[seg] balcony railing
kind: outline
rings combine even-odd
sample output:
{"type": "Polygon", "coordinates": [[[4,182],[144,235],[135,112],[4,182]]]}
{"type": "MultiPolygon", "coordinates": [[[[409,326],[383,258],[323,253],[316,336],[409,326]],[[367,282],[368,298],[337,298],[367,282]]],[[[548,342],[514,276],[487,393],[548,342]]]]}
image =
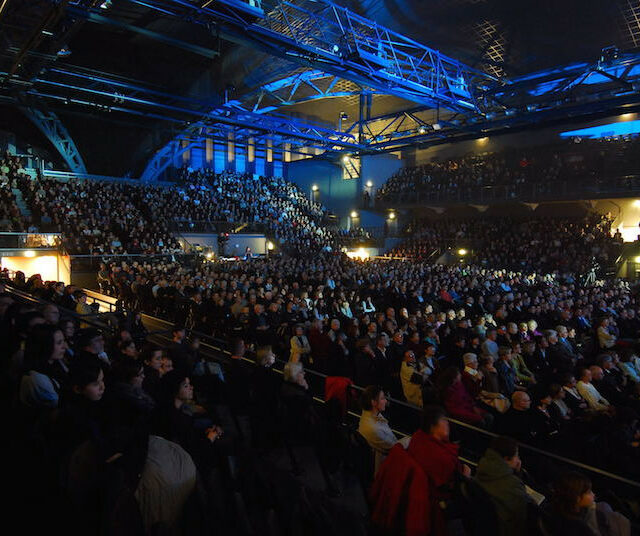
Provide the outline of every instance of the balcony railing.
{"type": "Polygon", "coordinates": [[[27,232],[0,232],[0,249],[24,249],[22,248],[35,249],[43,248],[52,249],[60,248],[62,235],[58,233],[45,233],[37,232],[33,233],[27,232]]]}

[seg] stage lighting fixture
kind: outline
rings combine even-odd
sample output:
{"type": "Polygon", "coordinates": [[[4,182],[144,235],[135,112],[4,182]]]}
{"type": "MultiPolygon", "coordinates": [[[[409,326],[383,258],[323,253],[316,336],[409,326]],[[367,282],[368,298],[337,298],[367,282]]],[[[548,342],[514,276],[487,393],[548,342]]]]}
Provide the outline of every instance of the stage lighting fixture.
{"type": "Polygon", "coordinates": [[[394,212],[391,212],[389,215],[389,220],[394,220],[396,216],[394,212]]]}
{"type": "Polygon", "coordinates": [[[427,130],[425,126],[423,125],[421,125],[418,130],[419,135],[420,134],[424,134],[426,131],[427,130]]]}
{"type": "Polygon", "coordinates": [[[354,211],[352,211],[350,215],[352,219],[353,218],[357,218],[358,216],[358,212],[354,211]]]}
{"type": "Polygon", "coordinates": [[[434,123],[432,126],[435,131],[437,131],[441,129],[442,127],[440,123],[434,123]]]}
{"type": "Polygon", "coordinates": [[[348,155],[344,155],[342,158],[343,163],[346,164],[349,162],[350,158],[348,155]]]}
{"type": "Polygon", "coordinates": [[[317,184],[316,186],[315,183],[312,187],[312,191],[314,192],[318,191],[319,188],[317,184]]]}
{"type": "Polygon", "coordinates": [[[373,186],[373,182],[370,180],[366,182],[366,186],[369,188],[371,188],[373,186]]]}
{"type": "Polygon", "coordinates": [[[458,250],[458,254],[461,256],[465,256],[467,254],[467,250],[463,248],[462,248],[458,250]]]}
{"type": "Polygon", "coordinates": [[[112,4],[112,0],[105,0],[105,1],[101,3],[99,7],[102,9],[106,10],[110,8],[112,4]]]}

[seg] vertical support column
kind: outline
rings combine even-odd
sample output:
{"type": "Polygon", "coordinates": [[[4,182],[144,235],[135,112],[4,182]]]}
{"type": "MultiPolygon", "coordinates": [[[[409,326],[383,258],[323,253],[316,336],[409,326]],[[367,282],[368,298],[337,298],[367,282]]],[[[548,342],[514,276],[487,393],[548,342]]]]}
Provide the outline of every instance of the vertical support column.
{"type": "Polygon", "coordinates": [[[233,131],[229,131],[227,135],[227,160],[225,168],[230,171],[235,171],[235,139],[233,131]]]}
{"type": "Polygon", "coordinates": [[[212,168],[214,165],[214,144],[211,138],[207,137],[205,140],[205,166],[208,168],[212,168]]]}
{"type": "Polygon", "coordinates": [[[267,174],[265,169],[266,167],[266,147],[264,143],[255,143],[255,162],[254,173],[265,176],[267,174]]]}

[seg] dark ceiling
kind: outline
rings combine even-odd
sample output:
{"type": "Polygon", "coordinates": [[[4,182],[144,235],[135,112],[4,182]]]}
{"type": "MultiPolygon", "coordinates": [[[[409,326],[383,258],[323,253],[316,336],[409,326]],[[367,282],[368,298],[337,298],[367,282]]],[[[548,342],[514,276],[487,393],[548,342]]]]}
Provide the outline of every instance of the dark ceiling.
{"type": "MultiPolygon", "coordinates": [[[[495,75],[511,77],[571,62],[597,60],[602,48],[613,44],[625,50],[640,46],[640,0],[337,0],[339,4],[464,62],[495,75]]],[[[34,50],[55,62],[55,53],[63,43],[72,53],[63,62],[103,71],[141,81],[166,91],[219,102],[228,84],[235,86],[234,97],[239,98],[266,83],[285,76],[299,66],[221,40],[204,27],[159,16],[145,7],[126,0],[113,0],[104,16],[196,46],[209,53],[198,54],[116,26],[86,22],[73,24],[67,13],[58,12],[51,36],[37,36],[40,41],[34,50]]],[[[156,121],[91,112],[90,120],[83,119],[84,110],[58,110],[84,155],[91,172],[117,174],[139,170],[140,166],[174,130],[156,121]]],[[[0,17],[1,70],[6,73],[12,68],[28,77],[52,63],[36,57],[25,57],[18,67],[15,62],[19,49],[36,34],[43,19],[48,16],[55,2],[44,0],[10,0],[0,17]]],[[[295,105],[283,111],[336,124],[339,111],[345,110],[353,120],[357,117],[358,96],[295,105]]],[[[373,115],[410,107],[411,103],[387,96],[374,96],[373,115]]],[[[86,0],[85,6],[98,7],[100,0],[86,0]]]]}

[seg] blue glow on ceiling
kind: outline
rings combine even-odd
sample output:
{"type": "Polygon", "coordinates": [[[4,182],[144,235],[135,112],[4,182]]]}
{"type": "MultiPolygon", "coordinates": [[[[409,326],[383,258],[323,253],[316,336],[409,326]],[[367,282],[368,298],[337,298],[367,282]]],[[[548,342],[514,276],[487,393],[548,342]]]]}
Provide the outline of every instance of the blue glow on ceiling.
{"type": "Polygon", "coordinates": [[[562,137],[580,137],[596,139],[601,138],[636,134],[640,133],[640,120],[632,120],[606,124],[598,126],[564,132],[559,135],[562,137]]]}

